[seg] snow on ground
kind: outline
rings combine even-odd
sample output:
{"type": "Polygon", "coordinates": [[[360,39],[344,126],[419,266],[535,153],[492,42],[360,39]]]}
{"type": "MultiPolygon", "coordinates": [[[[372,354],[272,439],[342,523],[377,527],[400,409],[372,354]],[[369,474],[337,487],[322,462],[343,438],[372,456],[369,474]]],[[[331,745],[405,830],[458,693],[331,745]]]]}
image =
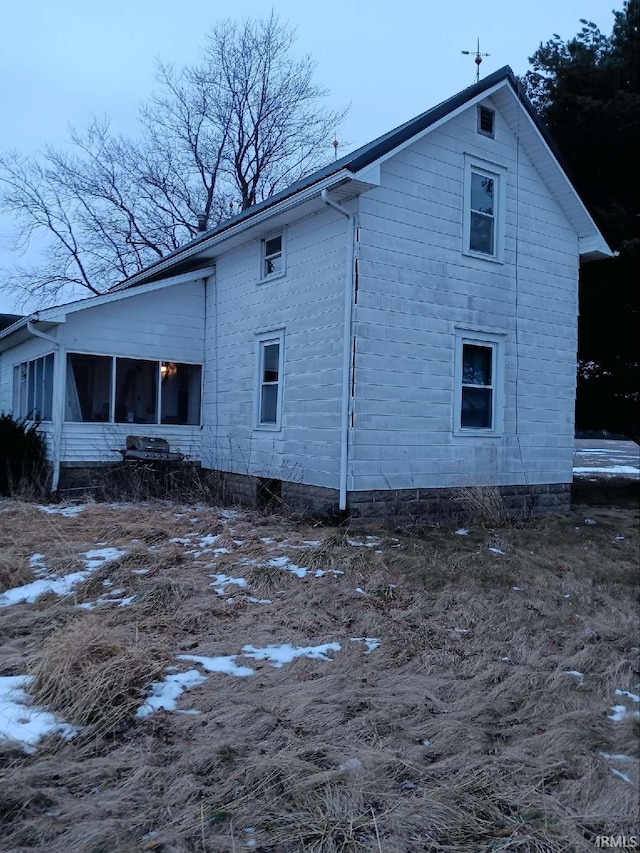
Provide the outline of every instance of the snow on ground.
{"type": "Polygon", "coordinates": [[[577,439],[575,443],[574,466],[573,472],[575,476],[584,477],[595,476],[614,477],[640,478],[640,448],[634,442],[609,440],[577,439]]]}
{"type": "Polygon", "coordinates": [[[66,595],[70,593],[75,585],[85,580],[93,572],[108,562],[115,561],[124,555],[125,551],[115,548],[108,547],[86,551],[81,555],[84,559],[85,569],[62,576],[51,574],[46,574],[46,567],[41,554],[33,554],[30,561],[32,568],[37,569],[38,579],[22,586],[12,588],[0,595],[0,608],[23,602],[33,603],[41,596],[47,593],[52,593],[58,595],[66,595]]]}
{"type": "Polygon", "coordinates": [[[299,657],[304,657],[329,661],[333,659],[327,656],[329,651],[341,651],[341,644],[334,642],[311,647],[295,647],[287,643],[280,645],[269,645],[264,648],[257,648],[251,645],[245,645],[242,650],[243,656],[257,660],[268,660],[273,668],[281,668],[285,663],[289,663],[299,657]]]}
{"type": "Polygon", "coordinates": [[[217,595],[221,596],[225,594],[225,587],[229,585],[234,585],[243,588],[247,588],[247,581],[243,578],[236,578],[223,574],[213,574],[209,576],[215,580],[209,585],[213,587],[217,595]]]}
{"type": "Polygon", "coordinates": [[[74,504],[72,505],[52,505],[48,506],[42,505],[37,506],[37,509],[46,514],[53,515],[59,514],[65,517],[75,517],[87,508],[85,504],[74,504]]]}
{"type": "Polygon", "coordinates": [[[352,642],[364,642],[367,647],[365,654],[368,654],[377,649],[381,645],[381,641],[377,638],[359,637],[353,637],[355,638],[350,638],[352,642]]]}
{"type": "Polygon", "coordinates": [[[67,739],[71,738],[77,733],[78,729],[56,718],[53,714],[33,705],[28,705],[29,697],[25,690],[33,679],[25,674],[17,676],[0,676],[0,739],[4,739],[19,742],[26,752],[34,752],[36,743],[44,736],[55,733],[67,739]]]}
{"type": "MultiPolygon", "coordinates": [[[[177,655],[177,659],[200,664],[208,673],[217,673],[240,677],[247,677],[256,673],[253,668],[238,664],[237,657],[244,657],[260,661],[268,661],[273,668],[279,668],[301,657],[329,662],[334,659],[329,656],[329,652],[339,652],[343,647],[336,641],[315,646],[297,647],[287,643],[278,645],[274,644],[261,648],[250,645],[243,646],[240,655],[206,656],[183,654],[177,655]]],[[[151,683],[146,701],[137,709],[137,718],[143,718],[160,709],[171,711],[175,710],[177,700],[185,690],[203,683],[208,679],[196,670],[172,673],[173,667],[168,667],[168,674],[163,681],[151,683]]],[[[363,642],[367,645],[366,655],[374,651],[381,645],[380,639],[365,637],[349,638],[353,642],[363,642]]],[[[195,709],[183,713],[198,713],[195,709]]]]}
{"type": "Polygon", "coordinates": [[[155,711],[163,709],[168,711],[175,710],[177,701],[184,691],[201,684],[208,679],[197,670],[193,669],[186,672],[168,674],[163,681],[151,683],[150,691],[143,705],[138,708],[136,714],[137,718],[145,718],[155,711]]]}
{"type": "Polygon", "coordinates": [[[190,661],[201,664],[206,671],[216,673],[222,673],[240,677],[251,676],[254,672],[253,668],[238,665],[236,662],[237,655],[211,657],[191,655],[178,655],[177,659],[190,661]]]}
{"type": "MultiPolygon", "coordinates": [[[[619,704],[611,707],[611,713],[607,718],[613,721],[617,722],[621,721],[629,715],[636,719],[640,719],[640,711],[630,711],[625,705],[619,704]]],[[[626,697],[635,703],[640,703],[640,696],[627,690],[615,689],[615,696],[622,696],[626,697]]]]}

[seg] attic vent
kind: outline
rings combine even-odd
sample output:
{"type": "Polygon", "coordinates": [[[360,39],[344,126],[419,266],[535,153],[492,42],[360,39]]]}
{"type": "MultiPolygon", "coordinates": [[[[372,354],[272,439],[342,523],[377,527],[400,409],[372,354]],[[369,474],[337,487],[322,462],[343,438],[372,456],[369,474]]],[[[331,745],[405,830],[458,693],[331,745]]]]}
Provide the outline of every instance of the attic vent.
{"type": "Polygon", "coordinates": [[[484,106],[478,106],[478,125],[477,129],[479,133],[494,138],[495,116],[495,112],[489,108],[484,106]]]}

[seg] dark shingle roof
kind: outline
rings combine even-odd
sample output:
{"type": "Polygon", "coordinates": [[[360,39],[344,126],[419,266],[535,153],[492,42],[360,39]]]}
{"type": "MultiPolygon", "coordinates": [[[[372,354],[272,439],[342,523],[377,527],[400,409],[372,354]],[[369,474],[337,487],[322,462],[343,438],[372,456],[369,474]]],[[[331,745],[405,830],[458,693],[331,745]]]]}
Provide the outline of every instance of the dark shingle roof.
{"type": "Polygon", "coordinates": [[[177,261],[169,266],[177,272],[189,272],[197,268],[198,262],[191,257],[180,263],[179,258],[184,252],[190,252],[198,245],[220,234],[241,222],[247,220],[283,200],[342,170],[356,172],[372,164],[378,159],[483,93],[505,80],[509,82],[563,169],[567,172],[566,165],[538,115],[509,66],[505,66],[423,113],[337,160],[332,162],[295,182],[283,190],[241,212],[199,235],[173,252],[166,255],[141,272],[136,274],[116,287],[127,287],[127,281],[132,281],[132,286],[166,276],[165,264],[175,257],[177,261]],[[154,272],[158,266],[162,266],[162,272],[154,272]]]}
{"type": "Polygon", "coordinates": [[[0,313],[0,331],[7,328],[20,319],[22,315],[4,313],[0,313]]]}

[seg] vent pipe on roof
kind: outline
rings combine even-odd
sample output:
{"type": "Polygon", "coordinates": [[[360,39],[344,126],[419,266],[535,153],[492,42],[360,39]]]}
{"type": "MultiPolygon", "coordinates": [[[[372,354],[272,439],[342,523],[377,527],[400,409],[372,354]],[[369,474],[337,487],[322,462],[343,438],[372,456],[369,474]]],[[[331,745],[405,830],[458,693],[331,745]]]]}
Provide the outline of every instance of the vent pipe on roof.
{"type": "Polygon", "coordinates": [[[207,215],[203,212],[199,212],[197,215],[197,224],[198,232],[205,232],[207,229],[207,215]]]}

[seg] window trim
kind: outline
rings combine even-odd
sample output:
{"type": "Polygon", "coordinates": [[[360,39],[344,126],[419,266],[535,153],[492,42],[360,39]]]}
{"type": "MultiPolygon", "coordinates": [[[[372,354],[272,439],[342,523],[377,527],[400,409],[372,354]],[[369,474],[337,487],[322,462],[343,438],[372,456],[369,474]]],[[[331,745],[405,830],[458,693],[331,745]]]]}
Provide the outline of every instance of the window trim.
{"type": "Polygon", "coordinates": [[[507,170],[504,166],[464,153],[463,220],[463,242],[462,253],[467,256],[495,263],[504,263],[504,239],[506,216],[506,182],[507,170]],[[472,172],[494,179],[494,254],[489,254],[470,249],[471,223],[471,188],[472,172]]]}
{"type": "Polygon", "coordinates": [[[477,106],[477,132],[482,135],[488,138],[495,139],[495,119],[496,113],[495,109],[484,104],[479,103],[477,106]],[[491,114],[492,118],[492,128],[490,132],[482,129],[481,123],[482,111],[484,110],[491,114]]]}
{"type": "Polygon", "coordinates": [[[65,416],[62,423],[86,426],[90,425],[103,427],[107,425],[116,426],[135,426],[135,423],[115,420],[117,359],[157,362],[158,370],[158,379],[156,391],[156,398],[157,418],[154,423],[138,424],[138,426],[151,427],[159,427],[167,429],[201,429],[203,425],[204,381],[204,362],[183,361],[177,358],[166,357],[158,358],[147,358],[122,354],[117,355],[106,353],[89,352],[84,350],[75,349],[65,351],[65,380],[64,384],[65,416]],[[67,379],[66,373],[69,355],[80,355],[111,359],[111,373],[109,417],[109,421],[78,421],[66,419],[67,379]],[[193,424],[161,424],[162,413],[161,386],[161,366],[163,362],[170,362],[192,366],[200,367],[200,393],[199,420],[193,424]]]}
{"type": "Polygon", "coordinates": [[[286,229],[282,229],[266,234],[260,241],[260,270],[259,279],[260,283],[284,277],[287,272],[287,252],[286,229]],[[282,269],[276,272],[270,273],[266,273],[266,263],[267,259],[266,250],[266,246],[267,242],[278,237],[281,237],[281,247],[282,269]]]}
{"type": "Polygon", "coordinates": [[[455,328],[454,376],[453,434],[457,436],[498,437],[504,434],[504,366],[505,334],[462,328],[455,328]],[[464,344],[492,348],[492,424],[490,428],[472,427],[465,427],[461,426],[463,378],[463,348],[464,344]]]}
{"type": "MultiPolygon", "coordinates": [[[[56,351],[52,350],[32,358],[13,363],[11,372],[12,380],[12,414],[14,418],[28,422],[48,424],[53,423],[54,417],[53,385],[55,381],[56,361],[56,351]],[[42,361],[42,371],[41,380],[43,409],[46,397],[45,393],[46,369],[45,364],[48,357],[52,357],[51,368],[51,391],[50,395],[51,411],[51,417],[33,418],[33,411],[28,409],[30,393],[31,375],[30,365],[33,365],[33,375],[35,383],[37,375],[37,362],[42,361]],[[21,374],[23,365],[26,367],[26,377],[24,393],[24,414],[22,414],[21,397],[21,374]],[[16,390],[16,375],[18,379],[18,386],[16,390]],[[16,401],[19,405],[16,412],[16,401]]],[[[36,399],[34,390],[34,404],[36,399]]]]}
{"type": "Polygon", "coordinates": [[[256,362],[254,408],[254,429],[260,431],[267,431],[276,432],[282,430],[282,416],[284,392],[284,342],[285,328],[273,330],[256,334],[256,362]],[[276,405],[276,423],[261,422],[261,407],[263,364],[263,354],[265,345],[279,343],[278,376],[278,393],[276,405]]]}

